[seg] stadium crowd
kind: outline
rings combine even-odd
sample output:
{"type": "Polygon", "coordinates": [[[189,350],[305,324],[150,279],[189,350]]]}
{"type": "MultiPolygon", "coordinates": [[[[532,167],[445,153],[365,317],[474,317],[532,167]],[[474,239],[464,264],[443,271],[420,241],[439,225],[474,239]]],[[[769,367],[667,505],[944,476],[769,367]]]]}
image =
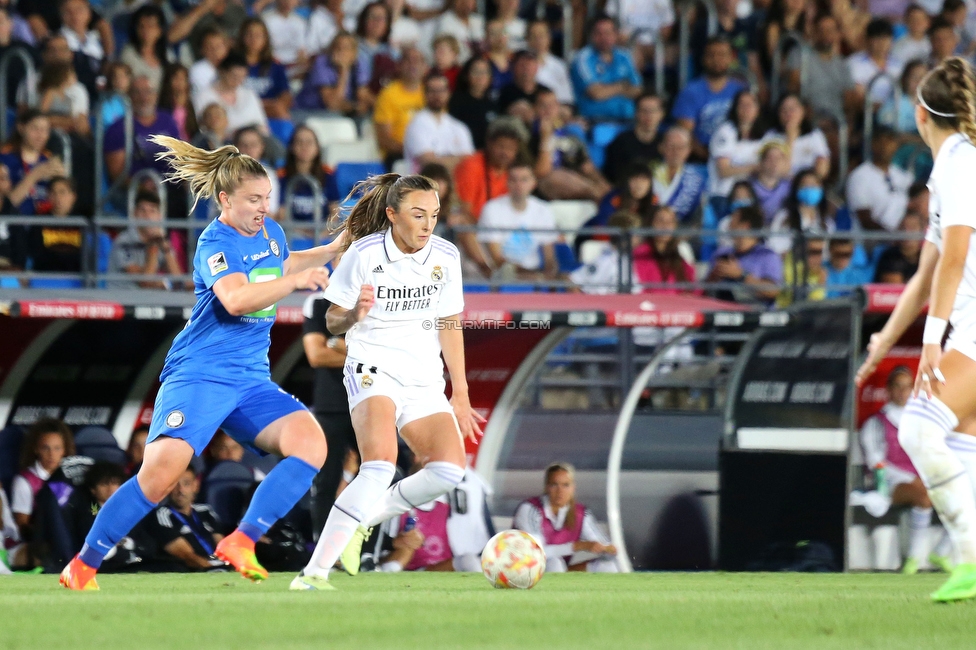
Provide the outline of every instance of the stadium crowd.
{"type": "MultiPolygon", "coordinates": [[[[209,217],[206,206],[189,215],[185,188],[155,182],[166,169],[148,135],[165,133],[209,148],[231,143],[264,162],[274,182],[272,212],[288,229],[295,249],[312,244],[317,213],[327,217],[362,177],[385,169],[425,173],[442,188],[442,231],[463,249],[467,282],[568,282],[587,291],[616,291],[619,255],[631,258],[629,282],[648,290],[701,291],[687,282],[720,283],[715,295],[740,300],[788,303],[799,286],[807,298],[825,298],[870,281],[905,282],[915,270],[927,217],[925,183],[932,161],[914,126],[915,89],[927,69],[946,56],[976,53],[976,12],[961,0],[826,2],[815,0],[726,0],[677,6],[669,0],[553,3],[540,0],[487,0],[482,14],[475,0],[6,0],[0,8],[0,55],[6,63],[0,78],[10,136],[0,154],[0,215],[195,220],[209,217]],[[553,231],[580,227],[654,228],[653,234],[628,237],[553,231]],[[681,14],[687,10],[687,48],[682,47],[681,14]],[[884,245],[873,232],[902,233],[884,245]]],[[[60,226],[55,220],[33,225],[0,221],[0,286],[81,286],[81,279],[45,280],[34,272],[78,273],[87,268],[112,274],[107,285],[186,289],[187,228],[60,226]]]]}

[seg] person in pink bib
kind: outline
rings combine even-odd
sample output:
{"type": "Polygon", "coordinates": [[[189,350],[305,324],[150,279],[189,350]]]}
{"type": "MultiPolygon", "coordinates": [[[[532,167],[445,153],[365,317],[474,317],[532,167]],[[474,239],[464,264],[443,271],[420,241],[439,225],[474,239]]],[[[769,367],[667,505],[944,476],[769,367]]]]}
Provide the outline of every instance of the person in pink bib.
{"type": "Polygon", "coordinates": [[[512,527],[529,533],[542,543],[545,551],[548,572],[583,571],[594,572],[618,572],[615,557],[617,551],[598,527],[596,519],[590,510],[575,500],[575,469],[569,463],[553,463],[545,470],[545,494],[523,501],[516,510],[512,527]]]}

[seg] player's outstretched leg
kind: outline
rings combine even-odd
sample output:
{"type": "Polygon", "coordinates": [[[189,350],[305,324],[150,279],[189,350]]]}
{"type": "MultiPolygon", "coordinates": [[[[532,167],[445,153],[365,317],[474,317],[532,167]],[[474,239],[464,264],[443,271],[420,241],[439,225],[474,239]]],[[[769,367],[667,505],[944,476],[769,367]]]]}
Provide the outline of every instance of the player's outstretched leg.
{"type": "Polygon", "coordinates": [[[99,512],[80,552],[63,570],[60,577],[61,585],[72,590],[95,590],[99,589],[95,576],[106,554],[170,492],[189,463],[193,455],[193,449],[186,441],[174,438],[163,437],[155,440],[146,446],[144,462],[137,477],[130,479],[108,500],[99,512]]]}
{"type": "Polygon", "coordinates": [[[927,488],[931,500],[951,538],[959,560],[946,583],[931,595],[935,602],[946,602],[976,598],[976,503],[971,482],[963,464],[947,443],[947,435],[958,426],[958,418],[940,399],[920,396],[909,401],[900,424],[899,441],[908,454],[927,488]]]}

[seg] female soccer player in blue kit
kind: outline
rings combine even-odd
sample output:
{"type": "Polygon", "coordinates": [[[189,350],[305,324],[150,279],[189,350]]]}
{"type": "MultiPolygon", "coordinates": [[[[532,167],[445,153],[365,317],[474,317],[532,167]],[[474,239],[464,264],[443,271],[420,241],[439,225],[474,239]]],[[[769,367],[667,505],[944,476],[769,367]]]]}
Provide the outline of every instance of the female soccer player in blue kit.
{"type": "Polygon", "coordinates": [[[159,157],[171,161],[173,179],[187,181],[196,200],[216,198],[222,212],[201,234],[194,259],[194,283],[197,300],[188,323],[174,341],[163,367],[143,464],[137,476],[125,483],[100,511],[82,549],[61,574],[60,583],[70,590],[98,590],[95,575],[106,553],[170,492],[195,454],[201,453],[219,427],[240,442],[285,457],[260,484],[238,528],[218,544],[214,554],[254,582],[268,577],[254,555],[254,543],[307,492],[326,457],[325,436],[314,418],[298,400],[270,380],[268,351],[277,302],[294,291],[323,289],[328,283],[325,266],[342,246],[343,237],[328,245],[290,254],[282,227],[268,218],[271,183],[261,163],[229,145],[209,152],[170,137],[155,136],[151,139],[168,150],[159,157]]]}

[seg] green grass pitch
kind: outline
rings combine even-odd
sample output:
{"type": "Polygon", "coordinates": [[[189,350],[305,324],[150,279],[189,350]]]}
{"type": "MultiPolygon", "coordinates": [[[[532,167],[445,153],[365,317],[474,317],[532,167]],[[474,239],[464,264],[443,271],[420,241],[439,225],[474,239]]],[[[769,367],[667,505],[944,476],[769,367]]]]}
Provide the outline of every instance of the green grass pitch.
{"type": "Polygon", "coordinates": [[[480,574],[373,574],[334,577],[337,592],[288,592],[291,574],[274,574],[264,584],[251,584],[234,574],[99,576],[102,592],[72,593],[59,588],[56,575],[0,577],[0,650],[87,648],[240,650],[316,648],[320,649],[549,648],[746,648],[880,648],[976,648],[976,602],[935,606],[927,596],[944,580],[944,575],[793,574],[653,573],[622,575],[548,575],[531,591],[494,591],[480,574]]]}

